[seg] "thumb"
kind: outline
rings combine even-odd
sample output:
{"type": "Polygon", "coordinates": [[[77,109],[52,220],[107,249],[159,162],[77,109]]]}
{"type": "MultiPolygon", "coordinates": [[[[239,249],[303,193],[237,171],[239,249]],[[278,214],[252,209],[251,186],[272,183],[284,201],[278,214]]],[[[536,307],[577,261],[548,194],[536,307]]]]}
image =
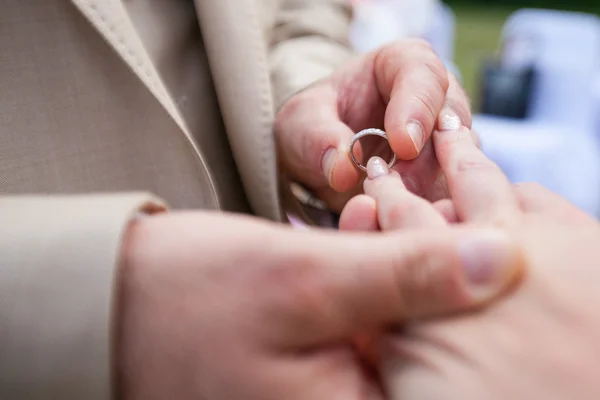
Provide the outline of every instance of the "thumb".
{"type": "Polygon", "coordinates": [[[297,274],[297,287],[302,289],[291,303],[292,307],[280,315],[286,346],[314,346],[350,338],[359,333],[383,328],[417,319],[437,316],[471,309],[480,306],[502,294],[520,279],[524,266],[524,259],[519,247],[505,233],[485,230],[449,230],[444,232],[418,231],[405,231],[389,235],[321,234],[304,235],[294,245],[303,250],[301,273],[297,274]]]}
{"type": "MultiPolygon", "coordinates": [[[[280,163],[288,176],[314,189],[330,188],[339,193],[347,192],[359,183],[361,175],[351,162],[348,152],[348,146],[354,134],[352,130],[344,123],[340,119],[337,107],[337,94],[331,90],[327,90],[328,86],[312,88],[296,95],[286,102],[277,114],[274,127],[277,143],[280,163]]],[[[361,156],[359,146],[357,146],[357,157],[361,156]]]]}

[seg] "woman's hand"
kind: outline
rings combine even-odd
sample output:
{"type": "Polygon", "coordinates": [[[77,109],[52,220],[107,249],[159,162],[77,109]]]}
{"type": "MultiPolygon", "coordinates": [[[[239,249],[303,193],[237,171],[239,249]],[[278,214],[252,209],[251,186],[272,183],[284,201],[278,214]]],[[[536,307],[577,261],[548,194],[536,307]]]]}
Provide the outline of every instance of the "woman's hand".
{"type": "Polygon", "coordinates": [[[486,310],[445,320],[411,325],[403,333],[389,334],[382,344],[380,366],[389,394],[396,399],[563,399],[567,398],[594,399],[600,397],[600,381],[596,378],[600,365],[600,347],[597,339],[600,335],[600,289],[600,226],[598,222],[558,196],[541,187],[531,184],[512,186],[499,168],[473,144],[468,128],[454,126],[458,129],[434,132],[435,151],[448,182],[451,199],[433,205],[405,191],[399,176],[386,170],[384,163],[374,159],[369,162],[369,178],[365,183],[366,196],[355,199],[345,210],[343,224],[346,228],[391,230],[421,227],[435,233],[461,226],[493,227],[508,233],[522,245],[527,263],[527,274],[522,286],[512,295],[486,310]]]}

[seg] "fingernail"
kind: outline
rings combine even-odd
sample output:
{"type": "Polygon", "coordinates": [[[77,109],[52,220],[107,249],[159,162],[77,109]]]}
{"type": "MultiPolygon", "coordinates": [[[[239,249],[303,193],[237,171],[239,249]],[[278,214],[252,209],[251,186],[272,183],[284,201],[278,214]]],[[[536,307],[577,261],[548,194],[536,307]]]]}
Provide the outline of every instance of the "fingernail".
{"type": "Polygon", "coordinates": [[[479,232],[476,237],[469,238],[459,245],[459,251],[463,264],[468,293],[474,301],[479,302],[488,300],[502,293],[515,278],[520,269],[520,260],[519,253],[510,238],[501,232],[479,232]]]}
{"type": "Polygon", "coordinates": [[[440,115],[440,120],[439,127],[441,131],[458,131],[462,128],[462,123],[460,118],[451,108],[446,107],[442,111],[440,115]]]}
{"type": "Polygon", "coordinates": [[[372,157],[367,164],[367,172],[369,179],[375,179],[382,176],[387,175],[391,172],[388,165],[382,158],[378,157],[372,157]]]}
{"type": "Polygon", "coordinates": [[[414,145],[418,152],[420,152],[424,146],[425,142],[424,137],[424,132],[422,127],[420,123],[416,121],[412,121],[407,124],[406,130],[414,145]]]}
{"type": "Polygon", "coordinates": [[[322,159],[321,166],[324,174],[328,181],[330,186],[332,185],[332,176],[334,167],[337,160],[338,152],[336,148],[329,148],[325,153],[322,159]]]}

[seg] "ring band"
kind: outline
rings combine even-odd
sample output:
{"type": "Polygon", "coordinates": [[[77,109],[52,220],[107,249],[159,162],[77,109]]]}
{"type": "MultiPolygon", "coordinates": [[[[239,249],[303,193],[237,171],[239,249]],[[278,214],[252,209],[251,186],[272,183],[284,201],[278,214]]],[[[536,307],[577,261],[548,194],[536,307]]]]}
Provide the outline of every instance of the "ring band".
{"type": "MultiPolygon", "coordinates": [[[[363,130],[356,134],[352,139],[349,146],[349,152],[351,159],[355,166],[366,172],[367,170],[366,166],[363,166],[356,158],[353,151],[355,144],[361,139],[367,136],[378,136],[384,138],[387,142],[387,135],[385,131],[378,129],[372,128],[363,130]]],[[[395,153],[392,159],[389,163],[389,168],[392,168],[397,162],[397,157],[395,153]]]]}

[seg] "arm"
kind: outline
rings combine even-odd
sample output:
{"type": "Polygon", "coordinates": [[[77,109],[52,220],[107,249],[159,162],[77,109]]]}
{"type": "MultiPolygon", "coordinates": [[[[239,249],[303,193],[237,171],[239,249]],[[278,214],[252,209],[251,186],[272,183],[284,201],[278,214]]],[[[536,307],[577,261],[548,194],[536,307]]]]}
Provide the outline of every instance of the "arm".
{"type": "Polygon", "coordinates": [[[349,31],[352,18],[351,6],[349,0],[281,0],[271,38],[269,60],[276,104],[277,108],[290,96],[319,80],[326,77],[332,72],[353,57],[354,53],[349,42],[349,31]]]}
{"type": "Polygon", "coordinates": [[[22,197],[0,197],[0,322],[0,398],[20,398],[111,399],[111,340],[113,327],[111,322],[115,296],[114,289],[122,236],[131,218],[140,211],[153,213],[164,209],[160,202],[145,194],[125,194],[105,196],[22,197]]]}

